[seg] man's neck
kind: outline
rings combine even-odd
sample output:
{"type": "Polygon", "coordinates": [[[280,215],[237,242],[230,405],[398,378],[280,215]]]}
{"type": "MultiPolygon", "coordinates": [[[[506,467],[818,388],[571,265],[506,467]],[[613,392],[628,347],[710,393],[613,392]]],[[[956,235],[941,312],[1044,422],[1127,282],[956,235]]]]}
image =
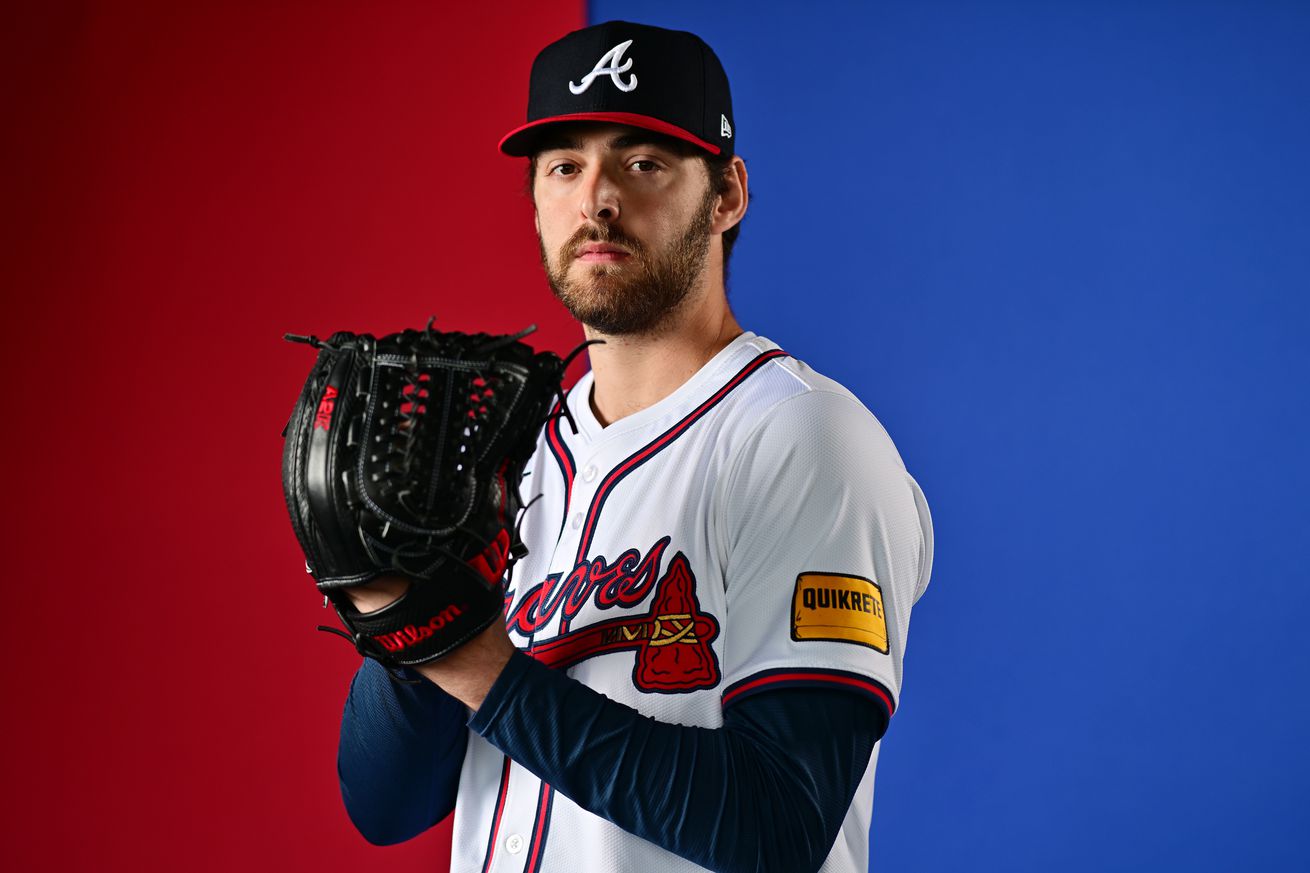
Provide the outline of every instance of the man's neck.
{"type": "Polygon", "coordinates": [[[592,410],[603,427],[651,406],[673,393],[742,332],[726,302],[723,292],[704,294],[672,315],[672,322],[653,334],[610,337],[586,328],[587,339],[604,339],[604,344],[592,346],[589,353],[594,382],[591,400],[592,410]]]}

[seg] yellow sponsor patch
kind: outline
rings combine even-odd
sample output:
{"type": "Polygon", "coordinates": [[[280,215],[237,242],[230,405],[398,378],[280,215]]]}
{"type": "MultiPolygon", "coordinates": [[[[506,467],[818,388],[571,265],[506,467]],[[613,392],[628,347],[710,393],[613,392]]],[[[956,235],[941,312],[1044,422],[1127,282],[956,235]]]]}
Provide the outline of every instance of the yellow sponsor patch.
{"type": "Polygon", "coordinates": [[[884,653],[889,652],[883,600],[880,585],[870,580],[853,576],[818,573],[806,573],[798,576],[794,595],[791,636],[796,641],[822,640],[858,643],[884,653]]]}

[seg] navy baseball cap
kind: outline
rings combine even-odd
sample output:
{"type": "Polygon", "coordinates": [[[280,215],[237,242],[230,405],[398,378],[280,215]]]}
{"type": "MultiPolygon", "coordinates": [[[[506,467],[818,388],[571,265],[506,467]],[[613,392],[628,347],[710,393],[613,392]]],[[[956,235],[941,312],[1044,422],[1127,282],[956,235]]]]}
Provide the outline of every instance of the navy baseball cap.
{"type": "Polygon", "coordinates": [[[695,34],[621,21],[611,21],[573,32],[541,50],[531,69],[526,123],[507,133],[498,147],[509,156],[526,157],[535,152],[542,133],[558,122],[603,121],[643,128],[681,139],[718,156],[730,157],[734,152],[734,127],[728,78],[713,50],[695,34]]]}

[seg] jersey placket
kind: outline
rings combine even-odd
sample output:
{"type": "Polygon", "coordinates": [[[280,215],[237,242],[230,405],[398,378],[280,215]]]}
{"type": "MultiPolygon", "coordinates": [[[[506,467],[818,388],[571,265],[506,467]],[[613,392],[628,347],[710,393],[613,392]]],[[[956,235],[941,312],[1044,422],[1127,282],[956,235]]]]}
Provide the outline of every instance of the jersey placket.
{"type": "MultiPolygon", "coordinates": [[[[546,848],[551,810],[555,802],[554,793],[549,786],[529,771],[507,759],[507,769],[501,789],[504,797],[503,806],[492,823],[488,862],[483,873],[536,873],[542,869],[546,848]]],[[[559,598],[558,606],[548,620],[528,637],[525,648],[529,650],[542,638],[551,639],[568,630],[563,608],[570,592],[561,590],[578,564],[577,556],[584,520],[601,476],[599,463],[579,446],[573,446],[580,468],[569,490],[570,498],[564,514],[564,522],[549,563],[549,575],[557,577],[550,593],[550,599],[559,598]]],[[[535,582],[523,589],[522,596],[526,596],[539,583],[535,582]]]]}
{"type": "Polygon", "coordinates": [[[534,826],[537,822],[540,796],[546,792],[544,784],[535,775],[506,759],[505,783],[502,787],[503,804],[492,821],[487,860],[481,868],[482,873],[527,873],[540,867],[540,857],[545,847],[539,843],[541,835],[534,834],[534,826]]]}
{"type": "Polygon", "coordinates": [[[588,512],[604,473],[604,446],[573,446],[579,469],[570,490],[569,504],[565,507],[560,536],[555,545],[549,564],[551,576],[558,576],[550,596],[559,598],[559,606],[549,621],[532,636],[529,647],[544,638],[548,639],[568,631],[571,617],[567,613],[566,602],[580,592],[562,590],[582,561],[589,558],[590,554],[578,554],[588,512]]]}

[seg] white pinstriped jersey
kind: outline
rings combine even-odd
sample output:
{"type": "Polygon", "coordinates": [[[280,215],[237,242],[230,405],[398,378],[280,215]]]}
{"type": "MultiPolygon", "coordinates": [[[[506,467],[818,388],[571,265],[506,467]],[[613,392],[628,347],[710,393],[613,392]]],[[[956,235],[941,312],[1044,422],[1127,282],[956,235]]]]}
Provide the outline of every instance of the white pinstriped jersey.
{"type": "MultiPolygon", "coordinates": [[[[851,393],[752,333],[737,338],[677,391],[652,407],[602,428],[590,409],[591,374],[583,377],[568,398],[579,433],[557,420],[545,429],[521,488],[525,500],[541,495],[525,515],[521,534],[531,553],[516,567],[508,615],[511,639],[530,654],[622,704],[661,721],[708,728],[721,727],[724,705],[760,690],[791,686],[838,685],[878,699],[891,714],[897,703],[911,607],[929,582],[933,533],[926,503],[885,431],[851,393]]],[[[451,870],[455,873],[617,873],[703,869],[573,804],[471,731],[459,787],[451,870]]],[[[865,870],[877,745],[823,871],[865,870]]]]}

